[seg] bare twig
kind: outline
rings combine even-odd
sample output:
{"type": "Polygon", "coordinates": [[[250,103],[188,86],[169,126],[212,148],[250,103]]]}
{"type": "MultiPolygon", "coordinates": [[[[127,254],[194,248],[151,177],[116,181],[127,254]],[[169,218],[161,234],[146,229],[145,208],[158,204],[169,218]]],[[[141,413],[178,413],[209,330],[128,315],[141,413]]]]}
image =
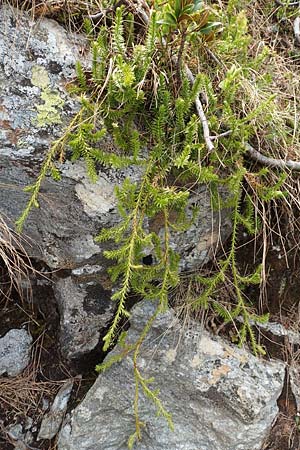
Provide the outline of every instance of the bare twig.
{"type": "MultiPolygon", "coordinates": [[[[214,145],[211,138],[210,133],[208,122],[201,102],[199,98],[199,96],[197,96],[195,100],[195,104],[197,112],[202,124],[203,130],[204,139],[209,152],[210,152],[214,149],[214,145]]],[[[185,72],[187,77],[191,84],[194,84],[195,80],[195,78],[190,70],[186,64],[185,68],[185,72]]]]}
{"type": "Polygon", "coordinates": [[[119,7],[123,5],[126,6],[132,11],[146,24],[148,24],[149,20],[149,18],[147,14],[144,9],[145,7],[150,8],[145,4],[147,3],[139,4],[140,2],[135,3],[128,0],[119,0],[115,5],[109,8],[103,10],[95,14],[89,15],[88,17],[93,20],[97,20],[101,21],[104,17],[112,12],[113,12],[119,7]]]}
{"type": "Polygon", "coordinates": [[[97,20],[101,21],[105,16],[109,14],[109,13],[114,11],[114,8],[107,8],[97,13],[88,15],[88,18],[93,20],[97,20]]]}
{"type": "Polygon", "coordinates": [[[284,169],[289,169],[293,171],[300,171],[300,161],[278,159],[267,157],[262,154],[258,151],[254,149],[251,145],[247,143],[246,148],[251,158],[257,161],[266,166],[270,167],[274,167],[284,169]]]}
{"type": "Polygon", "coordinates": [[[296,7],[300,5],[300,0],[296,1],[291,1],[287,3],[285,3],[279,0],[275,0],[275,3],[279,6],[284,7],[288,6],[286,7],[296,7]]]}
{"type": "Polygon", "coordinates": [[[214,136],[210,136],[210,138],[212,141],[220,138],[229,136],[232,132],[232,130],[229,130],[227,131],[214,136]]]}
{"type": "Polygon", "coordinates": [[[300,44],[300,15],[299,17],[298,15],[294,21],[293,29],[294,27],[294,33],[295,39],[298,44],[300,44]]]}

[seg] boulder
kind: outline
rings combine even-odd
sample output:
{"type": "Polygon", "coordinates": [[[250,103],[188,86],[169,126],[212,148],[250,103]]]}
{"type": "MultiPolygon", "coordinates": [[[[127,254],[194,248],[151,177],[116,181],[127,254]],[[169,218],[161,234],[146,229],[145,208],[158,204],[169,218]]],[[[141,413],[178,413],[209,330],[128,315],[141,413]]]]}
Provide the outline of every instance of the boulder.
{"type": "MultiPolygon", "coordinates": [[[[139,403],[140,420],[145,425],[142,429],[142,439],[135,448],[144,450],[259,450],[278,412],[277,400],[282,391],[285,374],[285,366],[282,362],[268,361],[256,358],[249,350],[236,348],[223,339],[211,335],[204,331],[199,323],[191,321],[188,328],[182,325],[172,309],[156,318],[141,348],[138,364],[141,373],[148,379],[154,378],[152,389],[160,389],[159,397],[164,406],[172,415],[174,426],[174,433],[170,430],[164,418],[156,414],[155,407],[140,388],[139,403]]],[[[61,431],[58,446],[58,450],[126,450],[128,437],[135,431],[135,419],[133,413],[133,403],[135,392],[132,357],[128,355],[101,374],[80,405],[74,409],[61,431]]],[[[144,326],[155,310],[155,305],[147,300],[133,307],[130,329],[127,336],[127,343],[133,343],[138,339],[144,326]]],[[[109,359],[124,349],[118,346],[106,357],[109,359]]]]}
{"type": "MultiPolygon", "coordinates": [[[[88,64],[89,56],[88,44],[84,37],[68,32],[54,21],[49,19],[41,19],[35,22],[27,15],[8,6],[1,6],[0,14],[0,213],[11,227],[24,210],[30,194],[23,191],[24,187],[32,185],[39,173],[42,162],[53,141],[62,135],[64,129],[70,122],[80,107],[77,100],[68,93],[67,85],[75,76],[74,66],[76,61],[81,60],[83,64],[88,64]]],[[[29,256],[43,262],[56,273],[53,283],[61,314],[61,343],[63,354],[69,358],[88,351],[95,345],[112,316],[114,310],[109,298],[112,287],[107,280],[106,270],[110,263],[103,257],[103,250],[110,247],[111,243],[95,244],[94,237],[102,228],[116,225],[120,219],[117,209],[114,188],[128,177],[134,182],[141,178],[141,168],[135,166],[120,170],[100,168],[98,182],[93,183],[88,179],[84,161],[73,162],[67,161],[59,166],[62,175],[61,182],[56,182],[48,175],[42,184],[39,199],[40,208],[31,211],[23,227],[27,242],[25,246],[29,256]],[[88,345],[76,348],[79,342],[88,340],[88,345]],[[59,279],[62,272],[64,279],[59,279]]],[[[206,186],[198,186],[191,196],[188,216],[194,206],[199,206],[199,215],[190,229],[184,233],[173,233],[170,244],[181,256],[181,270],[192,270],[207,262],[213,254],[217,243],[228,236],[231,230],[230,211],[226,210],[212,212],[209,191],[206,186]]],[[[160,221],[154,219],[148,226],[159,233],[162,225],[160,221]]],[[[113,147],[112,139],[108,136],[102,147],[113,147]]]]}

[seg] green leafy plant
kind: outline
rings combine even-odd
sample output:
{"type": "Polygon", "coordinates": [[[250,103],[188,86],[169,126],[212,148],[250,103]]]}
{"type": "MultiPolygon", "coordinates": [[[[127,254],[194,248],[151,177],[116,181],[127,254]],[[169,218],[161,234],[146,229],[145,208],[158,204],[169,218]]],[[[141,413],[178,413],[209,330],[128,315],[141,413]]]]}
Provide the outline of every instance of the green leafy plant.
{"type": "MultiPolygon", "coordinates": [[[[254,67],[259,67],[268,56],[268,52],[258,53],[251,63],[247,62],[247,48],[250,38],[247,32],[247,21],[244,13],[236,10],[236,2],[230,1],[226,11],[213,12],[200,1],[172,1],[157,5],[158,13],[154,9],[142,38],[136,34],[132,14],[123,7],[115,9],[111,29],[100,26],[91,43],[92,65],[88,72],[77,63],[77,81],[72,90],[80,97],[81,109],[60,139],[52,145],[34,185],[27,189],[31,196],[27,206],[17,223],[20,231],[31,208],[38,207],[38,196],[42,181],[49,174],[59,179],[59,161],[64,160],[66,148],[72,160],[84,159],[91,182],[97,181],[98,164],[118,169],[130,165],[139,165],[141,169],[140,182],[125,181],[116,191],[120,221],[115,227],[101,230],[96,238],[96,242],[113,241],[113,249],[103,252],[112,264],[109,270],[112,281],[119,287],[111,298],[116,304],[116,312],[110,328],[104,338],[104,351],[114,346],[120,333],[122,320],[131,316],[126,306],[128,297],[133,294],[157,302],[156,312],[149,320],[137,342],[129,345],[121,334],[123,346],[119,354],[97,367],[99,371],[106,369],[126,355],[133,354],[135,389],[134,408],[136,431],[129,439],[129,448],[142,436],[142,424],[138,409],[140,390],[156,405],[158,411],[172,427],[171,414],[165,410],[153,385],[154,380],[145,379],[138,367],[138,356],[143,342],[156,316],[168,307],[168,292],[180,284],[179,258],[171,248],[170,241],[173,232],[184,232],[195,218],[197,211],[189,218],[186,213],[189,202],[190,186],[203,183],[209,187],[213,208],[229,208],[232,212],[232,233],[228,251],[220,261],[218,273],[211,277],[195,274],[195,279],[203,285],[203,293],[192,301],[193,308],[204,308],[211,304],[215,311],[227,322],[241,317],[242,321],[237,326],[240,346],[248,339],[255,353],[263,353],[263,349],[257,344],[252,326],[253,321],[267,321],[267,315],[259,316],[248,303],[243,293],[245,286],[260,283],[260,266],[251,274],[241,276],[236,259],[238,231],[242,229],[255,236],[261,227],[254,206],[253,197],[265,202],[283,197],[284,175],[264,170],[253,173],[249,167],[246,143],[268,124],[271,113],[277,112],[276,97],[267,88],[269,78],[255,80],[256,97],[252,87],[254,67]],[[186,53],[186,62],[196,59],[207,69],[195,77],[192,85],[180,66],[187,36],[191,40],[218,28],[221,21],[224,30],[211,46],[216,53],[215,60],[224,59],[215,69],[209,66],[205,57],[206,43],[186,53]],[[216,144],[213,152],[208,153],[204,137],[203,126],[194,106],[201,92],[207,100],[206,120],[216,144]],[[230,275],[232,279],[236,296],[234,307],[229,311],[215,298],[218,287],[230,275]],[[175,51],[181,83],[179,87],[170,62],[175,51]],[[102,150],[109,135],[113,138],[113,151],[102,150]],[[151,266],[143,264],[143,256],[150,252],[154,259],[151,266]],[[222,200],[218,194],[219,186],[228,191],[227,200],[222,200]],[[155,220],[159,225],[158,229],[150,229],[148,221],[155,220]],[[249,190],[245,189],[251,178],[256,180],[249,190]],[[238,42],[242,44],[242,52],[237,50],[238,42]],[[227,67],[230,57],[234,62],[227,67]]],[[[275,120],[282,125],[279,114],[275,120]]],[[[92,27],[86,24],[91,36],[92,27]]],[[[282,136],[286,129],[282,126],[282,136]]]]}

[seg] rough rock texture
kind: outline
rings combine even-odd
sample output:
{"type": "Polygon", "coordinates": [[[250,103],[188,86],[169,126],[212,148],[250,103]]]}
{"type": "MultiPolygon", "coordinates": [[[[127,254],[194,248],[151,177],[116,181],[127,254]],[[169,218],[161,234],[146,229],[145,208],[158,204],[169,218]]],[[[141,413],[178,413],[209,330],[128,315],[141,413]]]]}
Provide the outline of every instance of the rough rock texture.
{"type": "Polygon", "coordinates": [[[270,333],[274,336],[277,336],[283,338],[287,338],[289,342],[293,345],[299,345],[300,343],[300,333],[292,329],[288,329],[281,324],[277,322],[269,322],[267,323],[258,324],[255,326],[257,326],[261,329],[265,330],[270,333]]]}
{"type": "MultiPolygon", "coordinates": [[[[96,271],[97,266],[91,266],[93,269],[92,275],[98,274],[100,278],[95,280],[92,276],[90,282],[87,277],[81,281],[79,277],[75,275],[62,279],[58,279],[55,286],[56,298],[58,302],[61,320],[61,344],[67,357],[77,358],[89,351],[93,350],[98,343],[100,338],[99,324],[108,322],[111,318],[113,311],[113,302],[110,301],[111,292],[110,288],[105,289],[105,282],[103,276],[100,271],[96,271]]],[[[85,269],[91,270],[90,266],[85,269]]],[[[108,279],[107,281],[108,286],[110,286],[108,279]]]]}
{"type": "Polygon", "coordinates": [[[67,380],[62,386],[56,396],[51,407],[49,412],[43,417],[38,435],[36,440],[48,439],[52,439],[58,432],[66,412],[69,399],[73,388],[74,382],[73,380],[67,380]]]}
{"type": "Polygon", "coordinates": [[[15,376],[19,374],[26,368],[29,363],[30,359],[30,349],[32,341],[32,338],[25,329],[12,329],[3,336],[0,340],[0,375],[6,374],[9,376],[15,376]]]}
{"type": "Polygon", "coordinates": [[[298,364],[292,363],[290,367],[288,368],[289,378],[291,389],[294,396],[297,408],[297,412],[299,412],[300,410],[300,368],[298,364]]]}
{"type": "MultiPolygon", "coordinates": [[[[88,50],[86,42],[82,38],[68,33],[54,21],[45,18],[35,23],[27,16],[7,6],[1,6],[0,17],[0,213],[6,217],[11,226],[25,208],[29,194],[22,191],[24,187],[33,184],[39,172],[40,166],[51,143],[56,138],[61,135],[63,127],[68,124],[78,109],[78,104],[67,92],[65,84],[74,77],[74,65],[76,60],[88,59],[88,50]]],[[[109,298],[110,287],[105,275],[108,262],[103,256],[103,249],[111,244],[96,245],[93,238],[101,228],[116,224],[119,219],[113,189],[127,177],[134,181],[140,179],[141,169],[133,166],[123,170],[101,170],[97,183],[93,184],[88,180],[83,162],[61,164],[62,180],[56,183],[49,177],[43,182],[39,200],[40,208],[31,212],[25,224],[24,231],[29,242],[27,248],[29,255],[43,261],[52,269],[60,269],[70,279],[55,280],[55,290],[60,307],[62,324],[61,343],[64,354],[69,357],[88,352],[96,343],[102,329],[106,327],[113,311],[109,298]],[[66,292],[70,286],[72,297],[66,292]],[[75,350],[80,339],[83,343],[75,350]],[[100,285],[105,278],[105,285],[100,285]]],[[[212,214],[209,192],[201,185],[191,198],[191,206],[199,206],[199,217],[190,230],[184,234],[174,233],[170,244],[182,255],[181,268],[190,270],[207,261],[219,239],[219,229],[223,230],[220,237],[227,237],[230,231],[230,218],[227,210],[212,214]]],[[[159,232],[161,225],[160,220],[153,220],[149,226],[159,232]]],[[[108,136],[107,143],[111,148],[113,144],[108,136]]]]}
{"type": "MultiPolygon", "coordinates": [[[[141,350],[139,365],[146,378],[156,377],[153,387],[160,387],[160,397],[164,405],[173,415],[175,433],[169,430],[163,418],[155,416],[155,407],[140,394],[140,420],[145,423],[142,442],[136,447],[140,450],[259,450],[265,437],[278,410],[276,401],[283,387],[285,367],[281,362],[268,362],[256,358],[248,351],[239,349],[216,337],[212,337],[197,323],[192,323],[188,329],[184,329],[171,310],[157,318],[141,350]]],[[[100,376],[83,401],[73,412],[61,431],[58,450],[126,450],[128,436],[134,432],[133,402],[134,394],[133,369],[131,357],[127,357],[119,363],[114,365],[100,376]]],[[[134,308],[128,338],[128,342],[134,342],[139,336],[148,318],[153,314],[155,307],[149,302],[143,302],[134,308]]],[[[119,351],[118,347],[107,358],[119,351]]]]}

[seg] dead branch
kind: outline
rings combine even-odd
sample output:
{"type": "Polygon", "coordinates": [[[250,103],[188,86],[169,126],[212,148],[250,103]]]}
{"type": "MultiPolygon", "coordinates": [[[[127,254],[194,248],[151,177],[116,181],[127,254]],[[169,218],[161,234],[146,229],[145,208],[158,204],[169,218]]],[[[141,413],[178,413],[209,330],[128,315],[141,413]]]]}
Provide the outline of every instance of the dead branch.
{"type": "Polygon", "coordinates": [[[145,8],[149,9],[148,5],[144,2],[142,4],[136,3],[131,2],[127,0],[119,0],[116,4],[109,8],[102,10],[99,12],[95,14],[89,15],[88,17],[93,20],[97,20],[100,22],[104,17],[113,12],[119,7],[123,5],[125,6],[136,15],[140,20],[146,24],[150,23],[149,22],[149,18],[148,15],[145,11],[145,8]]]}
{"type": "MultiPolygon", "coordinates": [[[[204,139],[209,152],[210,152],[214,149],[214,145],[211,138],[210,133],[208,122],[201,102],[199,98],[199,96],[197,96],[195,100],[195,104],[197,112],[198,115],[202,124],[203,130],[204,139]]],[[[189,66],[185,65],[185,72],[188,79],[192,85],[194,84],[195,80],[195,79],[191,71],[188,67],[189,66]]]]}
{"type": "Polygon", "coordinates": [[[266,166],[270,167],[274,167],[284,169],[288,169],[294,171],[300,171],[300,162],[296,161],[290,160],[277,159],[268,157],[265,156],[255,149],[249,144],[247,142],[246,147],[247,151],[251,158],[257,161],[266,166]]]}
{"type": "Polygon", "coordinates": [[[298,15],[294,21],[293,29],[294,27],[294,33],[295,39],[298,44],[300,44],[300,15],[299,17],[298,15]]]}
{"type": "Polygon", "coordinates": [[[286,7],[296,7],[300,5],[300,0],[296,1],[291,1],[287,3],[287,4],[279,0],[275,0],[275,3],[279,6],[284,7],[288,6],[286,7]]]}
{"type": "Polygon", "coordinates": [[[221,133],[217,135],[210,136],[210,139],[213,140],[211,141],[216,140],[220,138],[229,136],[232,132],[232,130],[228,130],[228,131],[221,133]]]}

